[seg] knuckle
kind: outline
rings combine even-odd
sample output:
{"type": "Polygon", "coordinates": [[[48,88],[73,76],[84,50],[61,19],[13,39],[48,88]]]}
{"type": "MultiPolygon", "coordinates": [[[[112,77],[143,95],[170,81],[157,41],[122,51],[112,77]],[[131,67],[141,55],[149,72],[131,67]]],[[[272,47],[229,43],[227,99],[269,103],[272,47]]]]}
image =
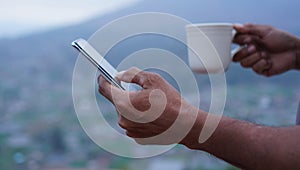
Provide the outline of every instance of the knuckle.
{"type": "Polygon", "coordinates": [[[99,84],[98,87],[99,92],[102,91],[102,92],[105,91],[104,84],[99,84]]]}
{"type": "Polygon", "coordinates": [[[266,31],[269,31],[273,29],[274,28],[270,25],[263,25],[266,31]]]}
{"type": "Polygon", "coordinates": [[[126,129],[128,128],[128,126],[126,122],[125,120],[124,122],[124,118],[120,118],[120,121],[119,119],[118,124],[121,128],[126,129]]]}
{"type": "Polygon", "coordinates": [[[243,61],[239,64],[241,64],[241,66],[246,68],[249,67],[249,63],[248,65],[247,61],[243,61]]]}
{"type": "Polygon", "coordinates": [[[128,102],[127,104],[126,100],[116,100],[119,98],[115,97],[117,98],[113,98],[115,104],[118,109],[123,110],[125,110],[123,109],[128,107],[128,102]]]}
{"type": "Polygon", "coordinates": [[[253,65],[252,69],[255,71],[256,71],[260,70],[258,68],[258,64],[254,64],[256,65],[253,65]]]}
{"type": "Polygon", "coordinates": [[[135,67],[131,67],[131,68],[127,70],[127,72],[132,74],[135,75],[139,73],[140,72],[142,71],[138,68],[134,66],[135,67]]]}
{"type": "Polygon", "coordinates": [[[154,80],[159,80],[160,79],[160,75],[156,73],[152,73],[151,78],[154,80]]]}
{"type": "Polygon", "coordinates": [[[138,69],[138,68],[134,66],[130,68],[129,67],[128,71],[137,71],[138,69]]]}
{"type": "Polygon", "coordinates": [[[141,74],[139,73],[140,74],[136,74],[133,76],[131,81],[134,83],[139,83],[141,80],[141,74]]]}
{"type": "Polygon", "coordinates": [[[260,74],[260,71],[257,69],[253,67],[252,70],[258,74],[260,74]]]}
{"type": "Polygon", "coordinates": [[[257,64],[252,67],[253,71],[257,73],[257,74],[261,74],[261,70],[259,68],[258,64],[257,64]]]}
{"type": "Polygon", "coordinates": [[[134,137],[134,135],[130,132],[127,130],[126,131],[126,135],[129,137],[134,137]]]}
{"type": "Polygon", "coordinates": [[[245,24],[246,26],[251,27],[254,25],[253,23],[249,22],[245,24]]]}
{"type": "Polygon", "coordinates": [[[98,92],[104,96],[107,96],[106,90],[104,86],[105,85],[98,85],[98,92]]]}
{"type": "Polygon", "coordinates": [[[151,82],[158,82],[162,80],[162,78],[159,74],[155,73],[150,73],[149,79],[150,77],[151,82]]]}
{"type": "Polygon", "coordinates": [[[254,37],[249,36],[245,36],[243,40],[243,43],[246,44],[253,44],[255,42],[253,38],[254,37]]]}
{"type": "Polygon", "coordinates": [[[262,67],[268,64],[267,60],[264,58],[260,60],[259,66],[262,67]]]}
{"type": "Polygon", "coordinates": [[[244,25],[250,29],[256,26],[252,23],[247,23],[244,25]]]}
{"type": "Polygon", "coordinates": [[[151,86],[156,84],[157,82],[157,77],[151,74],[150,76],[149,74],[145,80],[145,84],[150,85],[151,86]]]}
{"type": "Polygon", "coordinates": [[[126,130],[126,135],[129,137],[133,138],[134,140],[137,139],[138,139],[139,135],[136,133],[130,130],[126,130]]]}

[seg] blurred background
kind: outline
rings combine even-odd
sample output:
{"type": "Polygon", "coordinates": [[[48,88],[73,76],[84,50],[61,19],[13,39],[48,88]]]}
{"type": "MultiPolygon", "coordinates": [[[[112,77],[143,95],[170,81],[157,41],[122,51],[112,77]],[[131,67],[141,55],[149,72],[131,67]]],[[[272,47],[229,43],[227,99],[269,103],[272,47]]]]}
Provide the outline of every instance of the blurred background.
{"type": "MultiPolygon", "coordinates": [[[[269,24],[298,36],[300,35],[299,9],[300,1],[294,0],[254,0],[250,1],[220,0],[192,0],[188,1],[158,0],[87,0],[83,1],[59,0],[48,1],[44,0],[12,0],[1,2],[0,11],[0,156],[0,169],[6,170],[75,169],[131,169],[136,170],[143,169],[147,170],[166,169],[180,170],[221,169],[237,169],[228,164],[200,151],[193,151],[181,146],[177,146],[163,155],[145,159],[135,159],[123,158],[109,153],[102,149],[92,142],[82,129],[77,119],[72,100],[72,73],[78,53],[70,46],[70,42],[77,38],[82,37],[88,39],[91,35],[105,24],[122,16],[139,12],[163,12],[172,14],[186,19],[193,23],[212,22],[252,23],[269,24]]],[[[225,115],[236,118],[270,126],[289,126],[295,123],[297,105],[300,99],[299,78],[299,72],[291,71],[282,75],[269,78],[262,77],[254,74],[252,70],[242,68],[237,64],[232,64],[226,74],[228,95],[225,110],[225,115]]],[[[201,95],[201,106],[205,109],[209,107],[210,99],[210,84],[206,75],[196,75],[201,95]]],[[[161,43],[156,46],[174,50],[178,56],[187,62],[187,50],[172,43],[167,43],[168,47],[161,43]]],[[[117,57],[109,61],[116,65],[129,52],[124,49],[116,47],[112,53],[117,57]]],[[[116,116],[112,107],[108,106],[106,110],[108,114],[107,120],[112,124],[116,124],[116,116]]],[[[145,41],[137,39],[126,45],[138,45],[145,41]]],[[[98,102],[108,103],[105,99],[99,97],[98,102]]]]}

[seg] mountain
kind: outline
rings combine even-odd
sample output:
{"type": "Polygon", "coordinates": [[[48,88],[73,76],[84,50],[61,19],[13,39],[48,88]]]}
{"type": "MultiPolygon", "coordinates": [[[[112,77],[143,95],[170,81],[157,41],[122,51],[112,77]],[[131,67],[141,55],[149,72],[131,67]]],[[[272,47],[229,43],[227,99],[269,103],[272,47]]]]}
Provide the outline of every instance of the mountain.
{"type": "MultiPolygon", "coordinates": [[[[0,87],[3,101],[18,100],[25,94],[30,93],[30,101],[34,99],[38,101],[37,99],[46,97],[44,95],[62,94],[66,93],[70,95],[71,89],[72,72],[78,53],[70,46],[70,42],[79,37],[88,39],[92,34],[104,25],[118,18],[123,16],[140,12],[160,12],[173,14],[186,19],[194,23],[207,22],[238,22],[242,23],[249,22],[270,24],[286,30],[297,35],[300,35],[300,24],[298,21],[300,14],[297,12],[300,1],[273,1],[269,0],[265,1],[260,1],[256,0],[247,2],[241,1],[224,1],[220,0],[200,1],[196,0],[188,1],[178,1],[166,0],[162,1],[156,0],[142,1],[130,7],[108,14],[94,18],[86,22],[50,31],[33,34],[13,39],[0,39],[0,76],[2,81],[0,87]]],[[[185,47],[179,44],[173,43],[168,40],[150,36],[145,38],[136,38],[128,42],[123,46],[118,46],[111,51],[115,58],[108,57],[108,60],[115,65],[124,57],[135,50],[149,47],[153,47],[167,49],[173,52],[187,62],[187,53],[185,47]]],[[[298,74],[294,72],[290,72],[283,75],[268,79],[256,75],[250,70],[241,69],[237,64],[233,64],[227,73],[227,82],[230,84],[243,84],[272,83],[278,83],[285,87],[287,85],[296,86],[300,82],[298,74]]],[[[197,75],[199,82],[206,77],[197,75]]],[[[119,30],[130,28],[130,25],[125,25],[119,30]]],[[[69,95],[67,101],[72,102],[69,95]]],[[[52,102],[57,102],[54,96],[52,102]]],[[[72,107],[69,103],[68,108],[72,107]]],[[[63,97],[58,100],[64,100],[63,97]]]]}
{"type": "MultiPolygon", "coordinates": [[[[112,13],[97,17],[83,23],[45,32],[33,34],[13,39],[0,39],[0,76],[2,81],[0,85],[3,101],[11,101],[6,96],[13,98],[17,96],[22,96],[22,93],[33,93],[31,98],[36,99],[43,98],[47,95],[55,93],[69,94],[67,101],[71,102],[70,96],[71,88],[72,71],[78,54],[70,45],[70,42],[79,37],[87,39],[96,31],[104,25],[120,17],[140,12],[160,12],[173,14],[186,19],[194,23],[207,22],[238,22],[242,23],[249,22],[270,24],[287,30],[297,35],[300,35],[300,26],[298,20],[300,14],[297,12],[300,1],[270,1],[260,1],[256,0],[247,2],[241,1],[224,1],[220,0],[200,1],[196,0],[190,1],[178,1],[166,0],[162,1],[156,0],[142,1],[130,7],[112,13]]],[[[113,48],[107,58],[115,66],[127,55],[140,49],[152,47],[166,49],[175,53],[187,63],[187,52],[185,47],[171,40],[163,39],[153,36],[136,37],[119,46],[113,48]],[[109,57],[110,54],[115,57],[109,57]]],[[[237,64],[233,64],[226,75],[228,84],[246,84],[269,83],[277,83],[283,86],[296,86],[299,82],[299,76],[294,72],[290,72],[283,75],[268,79],[256,75],[250,70],[241,69],[237,64]]],[[[206,76],[197,75],[199,83],[202,79],[206,79],[206,76]]],[[[130,25],[125,25],[119,31],[130,28],[130,25]]],[[[54,103],[57,99],[53,98],[54,103]]],[[[63,97],[58,100],[64,100],[63,97]]],[[[72,106],[68,105],[68,109],[72,106]]]]}
{"type": "Polygon", "coordinates": [[[29,35],[14,39],[4,39],[0,40],[0,46],[1,72],[7,72],[20,70],[18,75],[35,68],[38,73],[42,70],[50,74],[54,70],[61,72],[65,72],[69,73],[65,78],[70,79],[70,74],[76,58],[76,52],[70,46],[71,41],[79,37],[87,38],[93,34],[97,29],[119,17],[139,12],[145,12],[149,11],[170,13],[186,19],[194,23],[207,22],[238,22],[242,23],[246,22],[263,23],[273,25],[299,35],[300,25],[297,19],[300,17],[300,14],[297,12],[300,1],[276,1],[276,3],[270,0],[264,1],[260,1],[256,0],[247,2],[239,1],[224,1],[220,0],[202,1],[193,0],[188,2],[184,1],[178,1],[166,0],[162,1],[156,0],[148,0],[139,2],[135,5],[119,11],[95,18],[83,23],[46,32],[29,35]]]}

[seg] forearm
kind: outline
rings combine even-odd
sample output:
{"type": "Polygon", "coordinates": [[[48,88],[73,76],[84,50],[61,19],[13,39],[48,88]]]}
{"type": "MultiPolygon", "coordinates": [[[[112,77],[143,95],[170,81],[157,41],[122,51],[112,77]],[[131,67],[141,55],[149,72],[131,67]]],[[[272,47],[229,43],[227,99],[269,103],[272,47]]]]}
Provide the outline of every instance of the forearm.
{"type": "Polygon", "coordinates": [[[201,144],[198,143],[198,138],[204,122],[207,114],[202,112],[197,120],[197,122],[187,137],[186,143],[184,143],[188,148],[203,150],[212,154],[236,166],[247,169],[291,169],[296,167],[300,168],[300,128],[298,127],[276,128],[260,126],[251,123],[225,117],[222,118],[217,128],[213,134],[205,143],[201,144]]]}
{"type": "Polygon", "coordinates": [[[300,38],[297,38],[296,45],[295,44],[296,56],[296,67],[295,68],[299,70],[300,70],[300,38]]]}

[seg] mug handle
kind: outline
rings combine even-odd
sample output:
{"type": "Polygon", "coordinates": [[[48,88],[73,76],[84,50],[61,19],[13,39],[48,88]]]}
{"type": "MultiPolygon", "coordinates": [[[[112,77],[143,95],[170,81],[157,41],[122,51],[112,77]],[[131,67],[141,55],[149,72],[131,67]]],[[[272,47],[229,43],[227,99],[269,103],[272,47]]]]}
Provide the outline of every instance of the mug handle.
{"type": "MultiPolygon", "coordinates": [[[[232,57],[238,52],[242,49],[248,45],[244,45],[242,46],[238,46],[235,48],[231,50],[231,57],[232,57]]],[[[232,39],[233,39],[237,32],[235,32],[237,31],[233,29],[232,32],[232,39]]]]}
{"type": "Polygon", "coordinates": [[[245,45],[241,46],[238,46],[235,48],[231,50],[231,57],[232,57],[238,52],[245,47],[247,46],[245,45]]]}

